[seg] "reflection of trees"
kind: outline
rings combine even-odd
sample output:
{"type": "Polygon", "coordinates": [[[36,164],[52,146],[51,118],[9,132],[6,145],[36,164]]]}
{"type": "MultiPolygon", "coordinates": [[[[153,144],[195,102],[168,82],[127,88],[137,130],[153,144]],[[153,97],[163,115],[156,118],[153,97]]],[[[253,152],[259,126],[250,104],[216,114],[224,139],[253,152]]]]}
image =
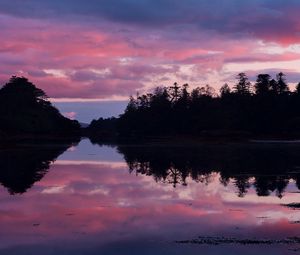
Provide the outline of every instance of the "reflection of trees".
{"type": "Polygon", "coordinates": [[[20,145],[10,149],[0,150],[0,183],[8,189],[9,193],[14,194],[20,194],[26,192],[36,182],[42,179],[47,172],[52,162],[60,155],[72,145],[72,141],[66,141],[53,143],[48,141],[42,144],[20,145]]]}
{"type": "Polygon", "coordinates": [[[290,177],[291,178],[293,178],[293,176],[286,174],[288,175],[276,176],[256,176],[256,179],[254,185],[256,188],[257,195],[262,196],[268,196],[270,193],[275,191],[277,196],[281,198],[282,197],[286,187],[288,185],[290,177]]]}
{"type": "Polygon", "coordinates": [[[214,172],[219,172],[220,176],[220,183],[225,186],[232,180],[237,189],[238,196],[244,196],[252,185],[254,187],[258,196],[267,196],[274,192],[278,197],[282,197],[290,179],[294,179],[298,188],[300,187],[300,173],[298,168],[300,161],[300,146],[292,145],[258,145],[254,144],[242,145],[204,145],[200,147],[174,147],[158,146],[154,147],[148,146],[118,146],[119,152],[123,154],[126,161],[129,167],[129,171],[138,174],[152,176],[158,182],[171,183],[175,188],[178,184],[187,185],[187,178],[189,177],[195,181],[209,184],[213,179],[214,172]]]}

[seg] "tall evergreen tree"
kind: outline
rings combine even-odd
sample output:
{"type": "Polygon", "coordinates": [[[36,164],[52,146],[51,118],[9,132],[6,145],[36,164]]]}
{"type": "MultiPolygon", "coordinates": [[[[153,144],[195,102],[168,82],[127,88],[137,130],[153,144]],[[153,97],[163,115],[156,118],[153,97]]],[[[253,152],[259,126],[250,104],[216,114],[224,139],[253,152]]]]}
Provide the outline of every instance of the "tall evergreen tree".
{"type": "Polygon", "coordinates": [[[278,95],[279,93],[279,87],[278,82],[274,79],[273,78],[270,82],[270,91],[271,91],[273,95],[278,95]]]}
{"type": "Polygon", "coordinates": [[[270,89],[270,82],[271,76],[268,74],[259,74],[257,77],[257,79],[254,87],[255,89],[255,93],[258,95],[267,95],[269,93],[270,89]]]}
{"type": "Polygon", "coordinates": [[[238,82],[234,87],[234,92],[240,95],[246,96],[247,95],[251,95],[251,84],[246,74],[244,73],[239,73],[236,78],[237,78],[238,82]]]}
{"type": "Polygon", "coordinates": [[[284,74],[281,72],[276,75],[276,77],[278,86],[278,90],[279,94],[287,94],[285,93],[289,92],[289,88],[286,82],[285,74],[284,74]]]}
{"type": "Polygon", "coordinates": [[[230,94],[231,92],[231,90],[228,84],[226,83],[220,88],[219,92],[220,90],[220,94],[222,98],[230,94]]]}

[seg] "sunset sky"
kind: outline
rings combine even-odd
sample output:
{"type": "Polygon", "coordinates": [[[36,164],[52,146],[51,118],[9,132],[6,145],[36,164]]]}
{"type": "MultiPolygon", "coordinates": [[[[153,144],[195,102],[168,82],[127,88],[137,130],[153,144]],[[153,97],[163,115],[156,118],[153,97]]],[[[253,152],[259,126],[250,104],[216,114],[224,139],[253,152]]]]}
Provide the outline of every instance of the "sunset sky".
{"type": "Polygon", "coordinates": [[[4,84],[11,75],[20,75],[28,77],[35,84],[43,89],[66,115],[75,118],[79,116],[81,121],[89,121],[91,118],[121,113],[125,104],[122,100],[126,100],[130,94],[141,92],[160,85],[169,85],[176,81],[180,83],[189,83],[191,87],[204,85],[208,83],[217,89],[226,82],[233,84],[236,74],[241,71],[246,72],[253,81],[256,74],[267,72],[273,75],[281,70],[286,74],[290,85],[300,81],[300,1],[296,0],[212,0],[208,1],[194,0],[85,0],[0,0],[0,60],[0,84],[4,84]],[[92,108],[94,112],[84,116],[83,112],[92,108]],[[99,105],[99,111],[90,106],[99,105]],[[115,106],[103,108],[106,103],[115,106]]]}

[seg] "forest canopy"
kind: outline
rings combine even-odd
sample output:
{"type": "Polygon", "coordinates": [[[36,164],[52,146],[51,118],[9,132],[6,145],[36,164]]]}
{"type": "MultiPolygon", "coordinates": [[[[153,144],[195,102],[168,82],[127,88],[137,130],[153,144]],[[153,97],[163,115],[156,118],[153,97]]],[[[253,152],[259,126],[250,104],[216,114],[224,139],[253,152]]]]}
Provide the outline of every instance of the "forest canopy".
{"type": "Polygon", "coordinates": [[[139,95],[135,97],[131,96],[124,114],[121,115],[118,124],[118,132],[122,136],[190,135],[198,135],[202,136],[209,135],[228,135],[232,134],[244,136],[296,136],[300,135],[300,82],[296,87],[295,91],[291,91],[286,81],[286,77],[281,71],[274,79],[268,74],[259,74],[254,84],[251,83],[248,77],[245,73],[239,73],[236,78],[237,80],[235,84],[231,89],[228,84],[223,85],[218,93],[210,86],[198,87],[190,90],[188,84],[179,85],[175,82],[173,86],[167,87],[158,87],[151,93],[139,95]]]}

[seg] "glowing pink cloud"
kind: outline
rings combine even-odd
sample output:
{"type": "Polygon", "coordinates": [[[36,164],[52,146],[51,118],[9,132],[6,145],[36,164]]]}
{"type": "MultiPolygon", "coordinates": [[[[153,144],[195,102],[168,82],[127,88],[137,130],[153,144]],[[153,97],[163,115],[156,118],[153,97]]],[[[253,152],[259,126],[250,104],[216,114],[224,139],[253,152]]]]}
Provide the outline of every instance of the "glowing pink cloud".
{"type": "Polygon", "coordinates": [[[66,112],[62,114],[64,115],[64,116],[72,120],[74,120],[77,114],[76,112],[66,112]]]}
{"type": "Polygon", "coordinates": [[[239,70],[227,64],[243,63],[247,72],[256,63],[269,64],[273,62],[282,63],[282,68],[290,72],[299,72],[300,50],[299,21],[296,17],[300,7],[297,3],[283,4],[279,1],[268,0],[238,3],[231,1],[220,1],[220,6],[214,3],[198,2],[195,7],[190,3],[179,3],[172,5],[167,2],[160,7],[158,2],[149,3],[145,1],[135,8],[141,16],[133,15],[132,10],[125,7],[128,0],[118,4],[123,8],[114,9],[108,2],[93,4],[93,8],[89,8],[78,1],[74,2],[54,3],[45,0],[38,6],[34,0],[30,0],[25,7],[21,1],[18,6],[12,6],[10,2],[0,3],[0,24],[1,28],[0,57],[0,81],[3,85],[11,75],[24,75],[41,88],[52,98],[72,98],[93,99],[126,98],[131,94],[161,85],[169,85],[176,81],[193,85],[210,83],[218,89],[226,79],[232,80],[239,70]],[[190,15],[181,15],[183,10],[190,15]],[[29,13],[27,9],[36,10],[29,13]]]}

